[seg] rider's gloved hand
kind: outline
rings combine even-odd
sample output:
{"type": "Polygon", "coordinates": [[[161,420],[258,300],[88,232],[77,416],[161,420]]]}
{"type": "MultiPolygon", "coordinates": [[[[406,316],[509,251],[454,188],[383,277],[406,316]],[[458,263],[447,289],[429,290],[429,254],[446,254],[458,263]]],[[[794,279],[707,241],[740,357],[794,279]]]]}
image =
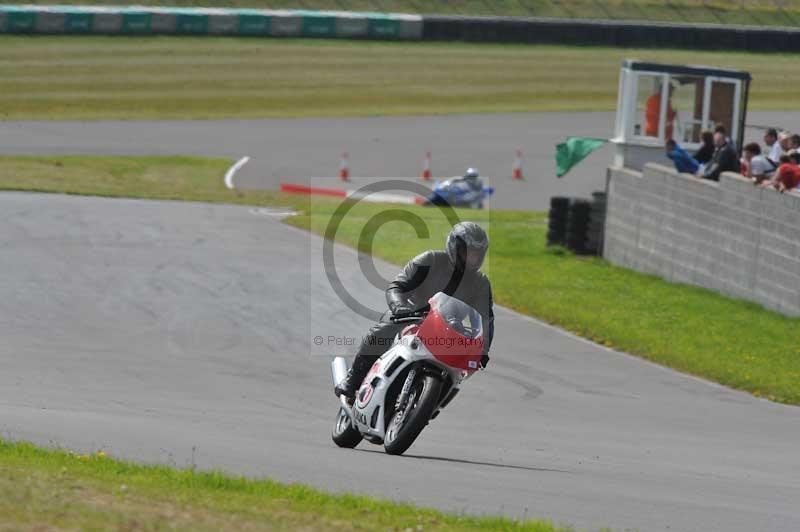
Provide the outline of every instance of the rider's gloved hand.
{"type": "Polygon", "coordinates": [[[480,363],[482,369],[486,368],[489,362],[490,358],[488,354],[484,353],[482,356],[480,363]]]}
{"type": "Polygon", "coordinates": [[[408,305],[404,304],[397,304],[392,306],[391,310],[392,314],[395,318],[400,318],[407,317],[413,314],[416,311],[408,305]]]}

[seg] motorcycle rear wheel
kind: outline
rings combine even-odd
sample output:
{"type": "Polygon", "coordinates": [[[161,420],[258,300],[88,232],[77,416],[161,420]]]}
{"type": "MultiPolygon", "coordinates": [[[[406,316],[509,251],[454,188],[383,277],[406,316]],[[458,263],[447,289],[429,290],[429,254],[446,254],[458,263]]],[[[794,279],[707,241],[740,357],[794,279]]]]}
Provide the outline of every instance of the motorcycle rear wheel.
{"type": "Polygon", "coordinates": [[[332,440],[337,446],[345,448],[354,448],[360,443],[363,437],[359,431],[353,427],[352,421],[343,408],[340,407],[332,433],[332,440]]]}
{"type": "Polygon", "coordinates": [[[437,405],[441,392],[442,382],[434,376],[428,375],[421,375],[412,387],[406,407],[392,416],[387,428],[384,442],[384,446],[387,453],[393,455],[403,454],[412,444],[427,424],[437,405]]]}

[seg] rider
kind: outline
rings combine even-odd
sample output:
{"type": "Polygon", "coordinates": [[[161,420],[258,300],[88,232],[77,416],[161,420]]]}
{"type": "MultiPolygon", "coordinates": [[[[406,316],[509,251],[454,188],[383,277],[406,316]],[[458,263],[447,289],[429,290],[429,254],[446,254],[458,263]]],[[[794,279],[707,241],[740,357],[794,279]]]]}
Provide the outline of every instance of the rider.
{"type": "Polygon", "coordinates": [[[428,309],[427,301],[439,291],[463,301],[473,307],[481,314],[484,327],[484,340],[481,366],[485,368],[489,361],[488,353],[494,333],[491,286],[488,279],[480,270],[488,248],[489,242],[486,232],[475,222],[462,222],[453,226],[447,238],[445,250],[430,250],[412,259],[389,285],[386,291],[386,298],[389,309],[371,329],[362,342],[346,378],[335,387],[335,394],[352,398],[374,362],[390,347],[394,338],[407,324],[394,324],[389,318],[409,316],[416,311],[428,309]]]}
{"type": "Polygon", "coordinates": [[[477,169],[470,167],[460,179],[468,185],[471,189],[482,191],[483,189],[483,183],[480,177],[477,169]]]}
{"type": "Polygon", "coordinates": [[[429,199],[430,204],[437,205],[448,205],[450,193],[454,193],[462,198],[472,198],[472,200],[482,198],[484,187],[477,169],[469,167],[462,177],[454,177],[442,184],[442,192],[434,190],[429,199]]]}

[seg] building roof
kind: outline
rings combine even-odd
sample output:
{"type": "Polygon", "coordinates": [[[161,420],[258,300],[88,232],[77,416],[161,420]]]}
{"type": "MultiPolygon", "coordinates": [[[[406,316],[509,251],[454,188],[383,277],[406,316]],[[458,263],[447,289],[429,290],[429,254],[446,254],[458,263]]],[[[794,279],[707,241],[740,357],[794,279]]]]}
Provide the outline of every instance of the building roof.
{"type": "Polygon", "coordinates": [[[710,76],[715,76],[739,79],[748,81],[752,80],[749,72],[694,65],[678,65],[662,64],[636,60],[632,59],[625,59],[622,64],[623,68],[627,68],[636,71],[652,71],[683,75],[710,76]]]}

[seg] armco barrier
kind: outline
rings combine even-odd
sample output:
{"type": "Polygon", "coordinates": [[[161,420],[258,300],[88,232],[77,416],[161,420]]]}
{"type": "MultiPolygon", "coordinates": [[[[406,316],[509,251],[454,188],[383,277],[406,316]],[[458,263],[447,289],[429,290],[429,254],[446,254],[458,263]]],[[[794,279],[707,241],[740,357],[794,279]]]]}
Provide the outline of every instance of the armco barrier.
{"type": "Polygon", "coordinates": [[[418,40],[422,38],[423,22],[419,15],[288,10],[200,8],[124,7],[9,5],[0,5],[0,33],[44,34],[211,35],[294,37],[352,38],[396,40],[418,40]]]}
{"type": "Polygon", "coordinates": [[[749,181],[733,173],[724,173],[719,183],[702,180],[656,164],[648,164],[642,173],[622,168],[609,168],[609,188],[606,219],[604,257],[612,263],[640,271],[658,275],[669,281],[697,285],[731,296],[757,302],[770,309],[792,316],[800,316],[800,193],[779,194],[776,190],[756,187],[749,181]]]}
{"type": "Polygon", "coordinates": [[[800,50],[800,28],[775,28],[705,24],[690,24],[576,19],[489,17],[424,16],[423,40],[525,43],[541,43],[643,47],[662,47],[704,49],[732,49],[754,51],[779,51],[800,50]]]}
{"type": "Polygon", "coordinates": [[[535,43],[709,49],[726,49],[756,51],[800,51],[800,29],[645,22],[572,19],[497,17],[463,17],[451,16],[285,10],[198,8],[52,6],[32,6],[0,5],[0,33],[93,34],[117,34],[136,35],[159,34],[345,38],[375,39],[535,43]]]}

